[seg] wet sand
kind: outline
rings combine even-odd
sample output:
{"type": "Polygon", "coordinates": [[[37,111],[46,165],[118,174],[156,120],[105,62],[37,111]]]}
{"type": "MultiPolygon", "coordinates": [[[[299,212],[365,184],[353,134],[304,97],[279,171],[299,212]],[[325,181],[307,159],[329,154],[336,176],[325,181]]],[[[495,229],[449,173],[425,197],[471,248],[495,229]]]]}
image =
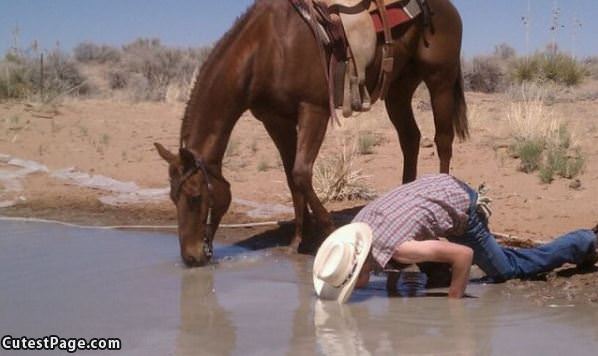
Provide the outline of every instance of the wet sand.
{"type": "MultiPolygon", "coordinates": [[[[550,304],[538,305],[528,298],[525,290],[512,289],[506,285],[469,285],[468,294],[477,297],[455,301],[446,299],[444,289],[428,291],[428,296],[420,298],[389,298],[384,290],[384,280],[377,276],[367,289],[356,292],[347,305],[316,301],[311,282],[312,256],[286,254],[282,249],[272,248],[255,251],[232,245],[216,245],[217,263],[208,267],[190,270],[181,265],[178,254],[178,243],[175,235],[147,232],[127,232],[67,227],[53,224],[0,221],[0,335],[39,337],[55,334],[64,337],[120,337],[124,348],[117,354],[138,355],[308,355],[312,354],[333,355],[457,354],[462,355],[595,355],[598,344],[598,308],[590,304],[576,304],[564,299],[553,299],[550,304]]],[[[17,355],[38,354],[18,351],[17,355]]],[[[104,355],[113,354],[107,351],[95,353],[104,355]]]]}

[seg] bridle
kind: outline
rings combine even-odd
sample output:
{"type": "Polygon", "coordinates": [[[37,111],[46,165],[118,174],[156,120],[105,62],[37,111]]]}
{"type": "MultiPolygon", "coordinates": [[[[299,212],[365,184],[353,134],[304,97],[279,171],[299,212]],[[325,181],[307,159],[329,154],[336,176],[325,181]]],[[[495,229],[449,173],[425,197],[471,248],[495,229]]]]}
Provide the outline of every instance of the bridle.
{"type": "MultiPolygon", "coordinates": [[[[183,184],[194,175],[198,172],[202,172],[207,185],[208,191],[207,201],[208,203],[208,213],[206,219],[203,240],[203,251],[207,258],[211,258],[213,254],[212,240],[210,238],[212,235],[212,221],[213,199],[212,200],[213,192],[213,186],[210,180],[210,176],[206,167],[202,160],[194,156],[193,166],[179,178],[174,187],[173,196],[177,201],[181,193],[183,184]]],[[[192,198],[197,198],[201,196],[199,194],[189,196],[192,198]]]]}

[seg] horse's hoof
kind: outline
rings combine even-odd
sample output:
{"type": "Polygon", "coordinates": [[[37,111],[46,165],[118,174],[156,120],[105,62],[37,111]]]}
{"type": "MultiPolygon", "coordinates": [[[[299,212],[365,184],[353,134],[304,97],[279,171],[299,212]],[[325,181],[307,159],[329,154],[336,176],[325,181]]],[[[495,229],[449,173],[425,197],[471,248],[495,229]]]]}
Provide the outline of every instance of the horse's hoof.
{"type": "Polygon", "coordinates": [[[298,252],[300,243],[302,243],[299,241],[294,241],[286,248],[288,253],[291,254],[295,254],[298,252]]]}

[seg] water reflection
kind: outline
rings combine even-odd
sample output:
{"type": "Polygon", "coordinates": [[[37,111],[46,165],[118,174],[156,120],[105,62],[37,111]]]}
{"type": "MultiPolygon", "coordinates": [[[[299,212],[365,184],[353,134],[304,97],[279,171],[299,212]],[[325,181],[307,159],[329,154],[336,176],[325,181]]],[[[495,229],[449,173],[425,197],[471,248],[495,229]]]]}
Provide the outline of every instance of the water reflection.
{"type": "Polygon", "coordinates": [[[320,300],[315,302],[314,311],[314,321],[316,338],[322,352],[326,355],[344,355],[348,356],[357,355],[370,355],[370,352],[366,349],[364,341],[355,319],[352,315],[351,308],[346,305],[342,305],[335,302],[324,302],[320,300]]]}
{"type": "MultiPolygon", "coordinates": [[[[483,305],[472,299],[452,300],[445,298],[383,298],[377,291],[373,291],[376,296],[367,301],[340,305],[335,302],[316,301],[314,305],[314,318],[315,336],[321,353],[325,355],[385,355],[408,354],[448,354],[469,355],[492,354],[491,341],[493,333],[493,319],[498,310],[496,302],[483,305]],[[479,314],[483,315],[483,324],[480,328],[475,322],[479,314]]],[[[411,289],[407,294],[416,295],[422,294],[411,289]]],[[[423,281],[417,278],[418,286],[423,281]]]]}
{"type": "Polygon", "coordinates": [[[230,355],[235,347],[236,338],[235,329],[227,312],[219,305],[214,286],[214,276],[210,268],[189,269],[182,271],[180,294],[180,321],[179,332],[176,339],[176,355],[230,355]]]}

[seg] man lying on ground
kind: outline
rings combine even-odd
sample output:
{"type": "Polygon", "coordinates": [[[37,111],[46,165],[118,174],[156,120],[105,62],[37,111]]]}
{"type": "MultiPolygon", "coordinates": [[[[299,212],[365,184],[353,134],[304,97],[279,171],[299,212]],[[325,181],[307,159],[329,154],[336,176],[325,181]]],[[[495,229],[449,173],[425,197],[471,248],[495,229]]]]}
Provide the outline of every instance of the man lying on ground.
{"type": "Polygon", "coordinates": [[[335,299],[342,303],[347,300],[355,287],[359,288],[368,284],[371,271],[377,266],[384,268],[392,261],[401,264],[412,264],[426,262],[438,262],[450,264],[452,273],[448,296],[452,298],[461,298],[464,294],[469,278],[470,267],[473,262],[495,282],[500,282],[515,278],[528,278],[557,268],[566,263],[572,263],[581,268],[593,266],[598,260],[598,225],[592,230],[576,230],[538,247],[522,249],[503,247],[498,244],[488,228],[488,217],[487,200],[481,198],[475,190],[450,175],[441,174],[428,176],[398,187],[367,205],[355,216],[352,223],[337,230],[327,238],[318,251],[314,264],[313,277],[317,295],[324,299],[335,299]]]}

